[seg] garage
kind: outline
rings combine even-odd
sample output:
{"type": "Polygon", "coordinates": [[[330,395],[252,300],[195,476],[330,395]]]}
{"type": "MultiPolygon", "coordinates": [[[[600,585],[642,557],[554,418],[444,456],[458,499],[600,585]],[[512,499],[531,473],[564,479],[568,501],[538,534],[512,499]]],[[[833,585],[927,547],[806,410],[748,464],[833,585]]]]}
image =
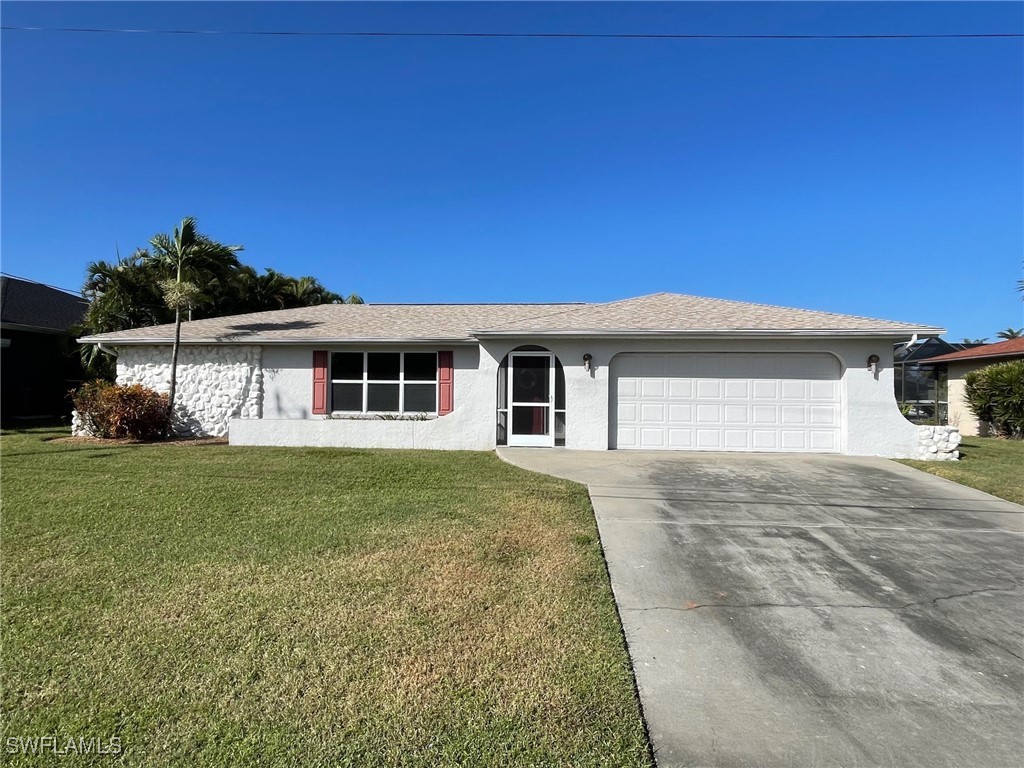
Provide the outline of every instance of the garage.
{"type": "Polygon", "coordinates": [[[617,355],[611,363],[611,442],[618,449],[807,452],[825,453],[841,451],[841,369],[837,358],[825,353],[626,353],[617,355]]]}

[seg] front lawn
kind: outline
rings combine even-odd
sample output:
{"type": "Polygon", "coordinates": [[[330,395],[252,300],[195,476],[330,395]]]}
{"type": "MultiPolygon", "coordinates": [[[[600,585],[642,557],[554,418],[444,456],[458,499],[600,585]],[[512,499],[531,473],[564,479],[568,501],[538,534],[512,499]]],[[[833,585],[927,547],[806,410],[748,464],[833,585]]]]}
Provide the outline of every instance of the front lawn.
{"type": "Polygon", "coordinates": [[[1024,441],[1019,441],[991,438],[967,437],[961,444],[961,459],[957,462],[928,462],[902,459],[901,463],[917,468],[1020,504],[1024,504],[1024,441]]]}
{"type": "MultiPolygon", "coordinates": [[[[517,470],[489,454],[305,449],[232,448],[224,445],[103,445],[46,441],[62,433],[33,431],[2,436],[2,701],[5,749],[12,737],[55,736],[62,748],[67,739],[121,739],[125,765],[417,766],[452,765],[651,765],[628,662],[587,495],[575,484],[517,470]]],[[[68,764],[110,764],[111,756],[92,756],[68,764]]],[[[31,758],[6,754],[7,764],[34,764],[31,758]]]]}

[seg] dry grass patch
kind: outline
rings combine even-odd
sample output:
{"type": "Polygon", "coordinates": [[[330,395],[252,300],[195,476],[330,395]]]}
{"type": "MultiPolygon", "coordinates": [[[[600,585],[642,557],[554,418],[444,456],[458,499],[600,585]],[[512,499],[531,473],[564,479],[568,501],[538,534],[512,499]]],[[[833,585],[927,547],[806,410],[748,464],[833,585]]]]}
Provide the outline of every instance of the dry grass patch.
{"type": "Polygon", "coordinates": [[[144,446],[90,448],[44,442],[32,434],[4,436],[3,619],[3,713],[7,734],[119,735],[128,749],[125,763],[143,765],[650,765],[632,680],[586,494],[578,485],[517,471],[489,455],[413,452],[203,448],[170,451],[144,446]]]}

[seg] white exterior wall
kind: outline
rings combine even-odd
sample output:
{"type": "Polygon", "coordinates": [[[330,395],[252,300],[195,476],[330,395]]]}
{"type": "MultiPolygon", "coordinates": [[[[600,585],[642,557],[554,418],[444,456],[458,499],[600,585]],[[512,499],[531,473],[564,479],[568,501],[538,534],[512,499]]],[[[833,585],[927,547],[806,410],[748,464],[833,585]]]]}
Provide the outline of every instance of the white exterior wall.
{"type": "MultiPolygon", "coordinates": [[[[542,344],[558,356],[564,366],[566,381],[566,448],[604,451],[608,447],[614,401],[610,397],[610,362],[620,352],[737,352],[741,353],[788,352],[826,352],[835,355],[841,364],[842,422],[842,454],[921,458],[919,430],[899,413],[894,394],[891,339],[845,340],[828,338],[815,340],[798,339],[720,340],[662,340],[556,339],[544,340],[542,344]],[[875,375],[867,369],[867,357],[875,353],[882,360],[875,375]],[[590,373],[583,369],[583,353],[590,353],[593,357],[590,373]]],[[[509,351],[522,344],[537,344],[536,338],[497,343],[488,340],[484,346],[490,356],[499,360],[509,351]]]]}
{"type": "MultiPolygon", "coordinates": [[[[607,450],[615,405],[610,396],[610,362],[620,352],[831,353],[841,366],[842,420],[841,450],[842,454],[921,458],[923,436],[899,412],[894,399],[891,339],[859,340],[830,339],[676,340],[543,339],[525,338],[485,341],[480,345],[408,345],[390,348],[346,346],[344,350],[454,350],[454,412],[424,421],[333,419],[311,414],[313,349],[341,349],[325,345],[182,347],[179,387],[182,404],[205,434],[228,434],[233,445],[370,447],[489,450],[496,446],[497,368],[506,354],[519,346],[538,343],[556,354],[564,366],[566,390],[567,449],[607,450]],[[867,369],[867,358],[875,353],[882,361],[875,375],[867,369]],[[583,354],[593,355],[591,371],[583,369],[583,354]]],[[[167,389],[169,347],[122,347],[119,362],[119,382],[137,381],[162,391],[167,389]]]]}
{"type": "Polygon", "coordinates": [[[391,348],[346,346],[345,351],[453,351],[454,410],[451,414],[426,420],[389,420],[330,418],[311,414],[312,392],[312,356],[315,349],[340,349],[336,347],[312,346],[305,347],[266,346],[263,354],[264,376],[264,404],[262,420],[235,418],[229,426],[230,443],[237,445],[368,447],[472,450],[491,450],[496,445],[496,387],[497,363],[487,359],[476,346],[436,345],[416,347],[412,345],[391,348]]]}
{"type": "MultiPolygon", "coordinates": [[[[257,346],[183,345],[179,350],[176,390],[176,433],[200,436],[226,436],[229,418],[238,417],[259,419],[261,414],[262,389],[261,347],[257,346]]],[[[126,346],[118,349],[117,370],[117,383],[127,385],[137,383],[162,393],[169,392],[171,346],[126,346]]]]}

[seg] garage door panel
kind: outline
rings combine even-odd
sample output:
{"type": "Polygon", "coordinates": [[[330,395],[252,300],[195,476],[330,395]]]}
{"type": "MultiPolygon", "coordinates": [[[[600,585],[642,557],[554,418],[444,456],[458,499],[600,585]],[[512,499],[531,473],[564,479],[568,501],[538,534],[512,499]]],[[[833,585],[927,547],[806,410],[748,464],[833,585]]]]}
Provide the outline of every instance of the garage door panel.
{"type": "Polygon", "coordinates": [[[693,421],[693,406],[688,404],[677,404],[673,403],[669,405],[669,424],[691,424],[693,421]]]}
{"type": "Polygon", "coordinates": [[[819,426],[838,426],[838,409],[833,406],[825,406],[813,405],[809,407],[809,424],[819,426]]]}
{"type": "Polygon", "coordinates": [[[785,429],[780,431],[780,439],[781,437],[780,447],[784,450],[800,451],[809,449],[809,440],[806,430],[791,430],[785,429]]]}
{"type": "Polygon", "coordinates": [[[781,396],[783,400],[806,400],[808,396],[808,382],[800,380],[781,380],[781,396]]]}
{"type": "Polygon", "coordinates": [[[697,399],[719,399],[722,395],[722,381],[719,379],[707,378],[709,379],[699,379],[696,381],[697,399]]]}
{"type": "Polygon", "coordinates": [[[640,417],[642,422],[648,423],[660,424],[666,422],[666,405],[662,403],[641,403],[640,408],[640,417]]]}
{"type": "Polygon", "coordinates": [[[697,448],[707,450],[716,450],[722,447],[720,438],[722,432],[718,429],[695,429],[696,445],[697,448]]]}
{"type": "Polygon", "coordinates": [[[750,450],[750,434],[748,430],[726,429],[723,432],[723,447],[732,450],[750,450]]]}
{"type": "Polygon", "coordinates": [[[830,381],[809,381],[809,399],[814,400],[831,401],[838,400],[838,382],[830,381]]]}
{"type": "Polygon", "coordinates": [[[779,423],[789,425],[800,425],[807,423],[806,406],[789,405],[785,405],[780,408],[781,417],[779,423]]]}
{"type": "Polygon", "coordinates": [[[839,447],[837,441],[835,432],[831,430],[811,430],[809,433],[809,444],[811,450],[826,452],[833,452],[838,451],[839,447]]]}
{"type": "Polygon", "coordinates": [[[633,427],[623,427],[619,426],[617,430],[616,435],[616,445],[620,448],[639,448],[637,437],[638,429],[633,427]]]}
{"type": "Polygon", "coordinates": [[[719,424],[722,420],[722,408],[718,405],[698,404],[696,409],[697,415],[697,424],[719,424]]]}
{"type": "Polygon", "coordinates": [[[685,449],[693,447],[693,429],[668,429],[669,443],[669,447],[673,449],[685,449]]]}
{"type": "Polygon", "coordinates": [[[724,394],[727,399],[748,399],[750,396],[750,382],[745,380],[726,380],[724,383],[724,394]]]}
{"type": "Polygon", "coordinates": [[[686,378],[673,378],[668,381],[670,399],[692,399],[694,395],[694,380],[686,378]]]}
{"type": "Polygon", "coordinates": [[[744,405],[725,405],[724,410],[724,423],[731,425],[747,425],[750,421],[750,411],[748,407],[744,405]]]}
{"type": "Polygon", "coordinates": [[[840,369],[834,357],[822,354],[744,354],[710,353],[643,354],[631,353],[617,356],[613,363],[616,446],[620,448],[756,451],[837,451],[841,449],[840,369]]]}
{"type": "Polygon", "coordinates": [[[667,381],[663,378],[644,378],[640,380],[640,398],[664,398],[667,390],[667,381]]]}
{"type": "Polygon", "coordinates": [[[666,447],[666,430],[659,428],[640,428],[640,445],[645,449],[654,449],[666,447]]]}

